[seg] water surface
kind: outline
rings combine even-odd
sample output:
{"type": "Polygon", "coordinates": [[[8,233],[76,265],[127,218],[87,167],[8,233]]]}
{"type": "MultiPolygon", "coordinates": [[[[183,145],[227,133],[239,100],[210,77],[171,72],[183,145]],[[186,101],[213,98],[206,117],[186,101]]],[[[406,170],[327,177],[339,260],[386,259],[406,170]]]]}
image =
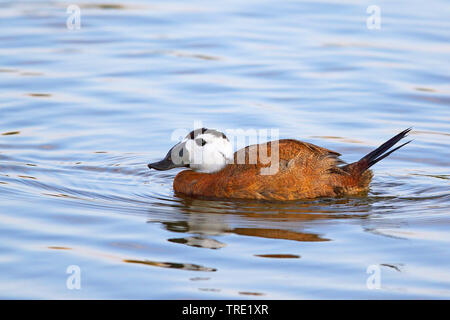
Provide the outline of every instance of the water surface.
{"type": "Polygon", "coordinates": [[[448,1],[379,1],[382,28],[371,30],[366,27],[368,1],[353,1],[173,1],[80,1],[81,29],[69,30],[66,25],[68,1],[0,1],[0,241],[0,298],[76,299],[83,298],[185,299],[256,299],[350,298],[377,299],[450,299],[450,197],[449,193],[450,95],[450,26],[448,1]],[[200,121],[206,127],[220,129],[279,129],[280,137],[302,139],[340,152],[346,162],[355,161],[398,132],[411,126],[414,141],[374,167],[374,178],[367,196],[281,203],[246,201],[211,201],[175,196],[171,183],[178,170],[163,172],[149,171],[145,164],[162,158],[173,144],[173,132],[189,131],[200,121]],[[81,273],[81,290],[67,288],[68,266],[78,266],[81,273]],[[379,270],[380,288],[371,289],[367,286],[368,270],[379,270]]]}

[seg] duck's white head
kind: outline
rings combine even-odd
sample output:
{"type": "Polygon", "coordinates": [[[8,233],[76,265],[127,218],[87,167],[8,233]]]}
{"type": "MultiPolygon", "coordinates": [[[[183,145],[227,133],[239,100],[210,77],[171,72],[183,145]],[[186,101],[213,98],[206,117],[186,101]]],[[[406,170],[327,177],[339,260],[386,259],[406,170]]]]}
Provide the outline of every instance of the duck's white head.
{"type": "Polygon", "coordinates": [[[218,171],[222,169],[233,160],[233,149],[231,144],[227,137],[221,132],[211,129],[201,128],[193,131],[186,136],[182,141],[171,148],[164,159],[158,162],[148,164],[149,169],[163,170],[167,170],[178,167],[188,167],[196,171],[210,173],[218,171]]]}

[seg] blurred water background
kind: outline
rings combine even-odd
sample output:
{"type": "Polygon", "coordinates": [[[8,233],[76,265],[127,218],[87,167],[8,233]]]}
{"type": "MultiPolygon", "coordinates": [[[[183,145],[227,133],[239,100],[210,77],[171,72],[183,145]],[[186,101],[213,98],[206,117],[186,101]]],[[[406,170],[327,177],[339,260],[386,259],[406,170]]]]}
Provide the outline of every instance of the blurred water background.
{"type": "Polygon", "coordinates": [[[236,1],[110,1],[0,1],[0,298],[77,299],[117,298],[148,299],[295,299],[338,298],[387,299],[410,298],[450,299],[450,198],[449,194],[450,96],[450,3],[446,1],[236,1]],[[249,201],[210,201],[179,197],[173,194],[172,181],[178,171],[153,172],[145,164],[162,158],[173,144],[173,132],[189,131],[199,122],[208,128],[253,130],[279,128],[280,138],[302,139],[342,153],[344,161],[353,162],[398,132],[412,125],[414,141],[374,167],[375,176],[368,196],[282,203],[261,203],[249,201]],[[367,28],[368,6],[377,5],[381,11],[380,29],[367,28]],[[77,266],[81,272],[81,289],[67,287],[69,266],[77,266]],[[68,29],[75,22],[66,11],[72,3],[81,9],[80,29],[68,29]],[[376,275],[380,288],[369,285],[376,275]]]}

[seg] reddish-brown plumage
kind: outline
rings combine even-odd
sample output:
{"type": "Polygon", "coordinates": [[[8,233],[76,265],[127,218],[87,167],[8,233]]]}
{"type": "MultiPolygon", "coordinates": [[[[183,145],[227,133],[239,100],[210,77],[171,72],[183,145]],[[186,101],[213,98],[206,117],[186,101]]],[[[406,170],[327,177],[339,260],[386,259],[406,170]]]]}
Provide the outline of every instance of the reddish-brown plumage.
{"type": "Polygon", "coordinates": [[[353,165],[341,166],[343,162],[339,159],[339,153],[309,143],[288,139],[278,141],[279,158],[278,163],[279,167],[276,173],[269,175],[261,175],[261,168],[268,168],[272,163],[263,164],[260,157],[261,146],[266,147],[268,158],[271,154],[271,142],[263,145],[257,145],[247,147],[235,153],[235,159],[234,164],[230,164],[220,171],[213,173],[203,173],[186,170],[178,173],[174,180],[173,185],[175,192],[193,196],[217,198],[253,199],[270,200],[291,200],[324,197],[333,197],[345,195],[352,195],[367,191],[372,174],[366,167],[353,165]],[[239,164],[237,155],[241,152],[245,154],[245,164],[239,164]],[[250,159],[257,159],[256,164],[248,164],[250,159]]]}
{"type": "Polygon", "coordinates": [[[218,131],[203,128],[192,132],[181,142],[170,149],[166,156],[163,160],[148,164],[149,169],[162,170],[168,170],[173,168],[189,166],[199,171],[212,172],[204,173],[188,170],[182,171],[175,177],[173,185],[175,192],[191,196],[217,198],[275,200],[286,200],[307,199],[321,197],[333,197],[356,194],[367,191],[372,175],[369,168],[392,153],[410,142],[403,143],[399,146],[392,148],[411,131],[411,127],[402,131],[356,162],[346,165],[339,159],[339,153],[308,143],[289,139],[279,140],[257,145],[249,146],[240,150],[234,154],[234,160],[232,164],[227,164],[232,156],[232,149],[226,136],[218,131]],[[202,160],[199,164],[195,156],[198,151],[202,151],[202,160]]]}

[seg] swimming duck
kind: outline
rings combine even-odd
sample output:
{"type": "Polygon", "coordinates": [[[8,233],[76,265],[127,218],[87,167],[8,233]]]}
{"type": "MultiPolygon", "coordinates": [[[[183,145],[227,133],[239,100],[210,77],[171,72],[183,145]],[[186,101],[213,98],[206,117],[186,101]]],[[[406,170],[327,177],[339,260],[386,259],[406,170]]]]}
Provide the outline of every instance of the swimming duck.
{"type": "Polygon", "coordinates": [[[283,139],[246,147],[233,154],[232,144],[223,132],[203,128],[192,131],[182,141],[171,148],[163,160],[148,164],[149,169],[166,170],[178,167],[186,167],[190,169],[179,172],[174,179],[173,188],[176,193],[197,197],[232,199],[289,200],[308,199],[322,197],[337,197],[367,192],[372,176],[370,167],[411,141],[402,144],[394,149],[390,149],[411,131],[411,128],[406,129],[354,163],[348,164],[339,159],[339,153],[313,144],[292,139],[283,139]]]}

